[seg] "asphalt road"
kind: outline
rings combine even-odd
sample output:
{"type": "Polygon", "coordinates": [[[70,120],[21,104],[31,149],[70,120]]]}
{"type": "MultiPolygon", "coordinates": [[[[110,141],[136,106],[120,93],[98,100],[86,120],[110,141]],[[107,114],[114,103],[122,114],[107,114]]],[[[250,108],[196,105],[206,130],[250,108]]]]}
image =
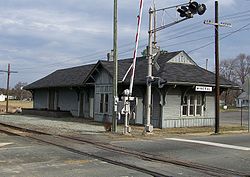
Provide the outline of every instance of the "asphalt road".
{"type": "Polygon", "coordinates": [[[221,121],[220,119],[221,125],[230,125],[239,126],[241,125],[241,121],[242,121],[242,125],[244,126],[248,126],[248,111],[244,110],[243,110],[241,115],[241,111],[229,112],[231,111],[227,112],[220,112],[221,121]]]}
{"type": "MultiPolygon", "coordinates": [[[[45,177],[52,177],[56,176],[65,177],[71,176],[96,177],[102,176],[106,177],[129,177],[146,176],[148,175],[136,171],[114,165],[92,158],[67,151],[57,147],[26,138],[1,134],[0,135],[0,176],[8,177],[9,176],[28,177],[32,176],[45,177]],[[10,144],[3,144],[5,143],[12,143],[10,144]]],[[[246,134],[241,134],[237,135],[224,135],[194,136],[188,135],[169,138],[141,140],[112,141],[111,144],[133,150],[152,154],[173,159],[191,162],[194,162],[205,165],[212,166],[243,172],[250,175],[250,135],[246,134]]],[[[158,171],[166,172],[166,175],[175,176],[196,176],[198,177],[202,175],[199,172],[171,165],[165,166],[160,164],[154,168],[160,170],[158,171]]],[[[104,155],[112,156],[112,152],[104,155]]],[[[131,159],[131,163],[137,163],[131,159]]],[[[150,162],[148,162],[148,166],[150,167],[150,162]]]]}
{"type": "Polygon", "coordinates": [[[85,156],[73,153],[54,146],[43,143],[38,142],[30,139],[21,137],[4,135],[5,134],[0,134],[0,176],[3,177],[126,177],[130,177],[137,176],[142,177],[146,177],[149,175],[135,171],[125,168],[117,166],[95,159],[85,156]],[[4,144],[6,143],[12,143],[10,144],[4,144]]]}
{"type": "MultiPolygon", "coordinates": [[[[97,177],[101,176],[108,177],[127,177],[147,176],[146,174],[115,165],[110,164],[90,157],[73,153],[63,149],[27,138],[0,134],[0,176],[9,177],[9,176],[28,177],[32,176],[39,177],[52,177],[56,176],[65,177],[71,176],[92,177],[97,177]],[[5,143],[12,143],[10,144],[3,144],[5,143]]],[[[144,139],[124,138],[127,140],[121,141],[115,141],[116,139],[108,140],[108,136],[103,141],[132,150],[149,153],[155,155],[183,161],[194,162],[205,165],[218,167],[246,173],[250,175],[250,134],[239,134],[237,135],[210,135],[206,136],[182,135],[176,136],[172,135],[167,138],[162,137],[158,138],[144,137],[144,139]]],[[[198,172],[184,168],[171,165],[164,165],[160,164],[156,166],[152,166],[149,160],[145,165],[152,169],[156,169],[170,176],[189,176],[196,177],[205,176],[198,172]]],[[[221,114],[221,122],[228,124],[240,125],[239,117],[241,112],[226,112],[221,114]]],[[[117,156],[111,153],[103,154],[103,151],[96,151],[103,156],[110,156],[121,160],[128,161],[131,159],[131,164],[139,164],[134,158],[123,156],[117,156]]],[[[89,130],[85,136],[102,137],[100,132],[96,133],[100,129],[94,126],[96,130],[90,134],[89,130]]],[[[243,112],[243,118],[247,123],[247,112],[243,112]]],[[[68,123],[66,129],[70,129],[68,123]]],[[[84,130],[80,133],[86,133],[84,130]]],[[[83,144],[80,148],[84,148],[83,144]]],[[[123,139],[121,136],[119,139],[123,139]]]]}
{"type": "Polygon", "coordinates": [[[125,141],[113,142],[113,144],[121,146],[137,151],[141,151],[162,156],[174,158],[175,159],[188,161],[222,168],[229,169],[241,172],[244,172],[250,175],[250,134],[241,134],[239,135],[216,135],[196,137],[192,136],[179,136],[174,139],[165,138],[154,140],[145,140],[131,141],[129,142],[125,141]]]}

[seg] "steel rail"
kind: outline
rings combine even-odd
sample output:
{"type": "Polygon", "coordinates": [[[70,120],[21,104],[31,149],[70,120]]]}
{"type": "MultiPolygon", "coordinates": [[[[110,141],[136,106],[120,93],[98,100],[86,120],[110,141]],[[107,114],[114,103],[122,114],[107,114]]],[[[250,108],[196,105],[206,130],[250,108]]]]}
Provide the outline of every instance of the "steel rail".
{"type": "MultiPolygon", "coordinates": [[[[41,137],[36,137],[27,134],[23,135],[16,132],[12,132],[11,130],[4,130],[0,128],[1,133],[2,132],[9,133],[13,135],[22,136],[30,138],[52,145],[56,146],[69,151],[75,153],[82,155],[88,156],[111,164],[130,169],[147,174],[151,175],[154,177],[172,177],[168,175],[167,175],[154,171],[141,167],[133,165],[119,161],[114,160],[96,155],[78,150],[71,147],[66,146],[61,144],[58,144],[54,142],[41,137]]],[[[39,131],[27,129],[27,128],[16,127],[16,126],[0,123],[1,126],[5,126],[11,129],[17,130],[33,134],[45,135],[49,135],[52,136],[52,134],[44,133],[39,131]]],[[[56,138],[57,135],[53,137],[56,138]]]]}
{"type": "MultiPolygon", "coordinates": [[[[0,122],[0,125],[25,132],[36,134],[54,136],[54,138],[58,137],[62,137],[63,138],[93,145],[98,148],[104,149],[109,151],[118,152],[130,155],[135,156],[142,159],[147,160],[166,163],[193,169],[210,175],[217,176],[226,176],[230,175],[245,176],[245,177],[249,176],[249,174],[232,170],[211,166],[204,165],[187,161],[177,160],[169,158],[157,156],[149,153],[133,151],[117,146],[105,143],[99,142],[94,141],[86,138],[73,137],[65,135],[55,135],[48,133],[29,129],[12,125],[0,122]]],[[[55,143],[48,142],[39,138],[37,138],[37,140],[41,141],[72,151],[78,151],[75,153],[80,153],[86,155],[94,157],[107,162],[109,163],[108,161],[112,161],[113,163],[111,163],[117,165],[121,166],[122,164],[120,165],[121,162],[117,162],[113,160],[101,157],[91,154],[74,149],[72,148],[62,146],[64,145],[59,145],[55,143]]],[[[129,163],[127,167],[128,168],[136,170],[133,168],[137,168],[141,169],[136,171],[143,172],[139,170],[145,169],[147,174],[151,173],[152,176],[154,172],[140,167],[136,167],[132,166],[129,163]]],[[[8,133],[8,131],[0,129],[0,131],[2,131],[8,133]]],[[[16,133],[10,132],[10,134],[14,134],[16,133]]],[[[34,136],[30,138],[36,139],[34,136]]],[[[160,176],[163,175],[162,173],[160,176]]],[[[123,164],[124,165],[127,163],[123,164]]]]}
{"type": "Polygon", "coordinates": [[[218,173],[219,175],[217,176],[221,176],[222,174],[227,176],[228,175],[247,176],[249,176],[249,174],[246,174],[242,172],[239,172],[232,170],[225,169],[217,167],[204,165],[188,161],[178,160],[173,159],[159,156],[156,155],[143,152],[132,151],[121,147],[108,144],[101,143],[99,142],[95,142],[91,140],[87,140],[85,137],[84,139],[73,137],[63,135],[59,135],[62,137],[71,139],[79,141],[86,143],[92,144],[96,146],[98,146],[102,148],[110,151],[111,150],[116,152],[118,151],[129,155],[133,155],[146,160],[147,159],[153,161],[155,161],[167,163],[179,166],[195,169],[211,175],[215,175],[214,173],[218,173]],[[209,171],[212,172],[212,173],[207,172],[209,171]]]}

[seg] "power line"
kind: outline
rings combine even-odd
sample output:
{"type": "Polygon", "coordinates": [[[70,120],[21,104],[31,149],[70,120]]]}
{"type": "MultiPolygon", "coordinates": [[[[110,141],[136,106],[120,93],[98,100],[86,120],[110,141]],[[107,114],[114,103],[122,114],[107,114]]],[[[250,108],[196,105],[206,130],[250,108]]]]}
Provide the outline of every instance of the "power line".
{"type": "MultiPolygon", "coordinates": [[[[214,37],[214,35],[209,35],[211,36],[207,36],[191,40],[188,40],[176,43],[163,46],[162,47],[162,48],[174,46],[188,43],[196,42],[204,39],[208,39],[214,37]]],[[[220,34],[223,36],[224,35],[230,34],[233,32],[228,32],[220,34]]],[[[246,28],[244,29],[239,30],[241,31],[246,31],[250,29],[250,28],[246,28]]]]}
{"type": "Polygon", "coordinates": [[[244,14],[249,13],[250,13],[250,10],[245,10],[247,11],[237,12],[231,14],[227,14],[223,16],[219,17],[222,19],[227,19],[225,18],[230,17],[244,14]]]}
{"type": "Polygon", "coordinates": [[[59,62],[52,63],[43,65],[40,65],[36,67],[33,67],[21,68],[21,70],[27,70],[36,68],[45,67],[53,66],[59,64],[61,64],[63,62],[67,62],[71,61],[75,59],[79,59],[84,58],[90,56],[94,56],[102,52],[95,52],[97,53],[88,54],[84,56],[75,57],[71,58],[67,58],[66,60],[62,60],[59,62]]]}
{"type": "MultiPolygon", "coordinates": [[[[222,40],[240,31],[246,27],[250,25],[250,23],[246,24],[248,25],[245,25],[238,29],[223,37],[218,40],[222,40]]],[[[215,42],[210,42],[200,47],[194,49],[186,53],[188,53],[189,54],[195,51],[199,50],[208,46],[214,43],[215,42]]]]}
{"type": "MultiPolygon", "coordinates": [[[[84,58],[91,56],[92,57],[96,56],[94,60],[88,61],[95,61],[99,60],[96,58],[104,56],[103,55],[103,53],[107,52],[109,50],[102,50],[104,51],[100,51],[73,58],[69,58],[65,60],[61,60],[60,62],[50,63],[51,64],[40,65],[36,67],[33,67],[21,68],[18,70],[31,70],[36,68],[47,67],[54,67],[63,63],[71,61],[75,59],[79,59],[84,58]],[[102,55],[99,55],[100,54],[102,55]]],[[[170,40],[179,38],[184,37],[187,35],[195,34],[199,32],[202,32],[206,29],[202,28],[200,29],[191,31],[187,33],[182,34],[177,36],[174,36],[177,34],[170,35],[168,39],[168,41],[170,40]]],[[[247,11],[230,14],[228,14],[224,16],[221,17],[227,19],[246,17],[241,14],[245,14],[250,12],[248,9],[247,11]],[[240,15],[242,16],[239,16],[240,15]]],[[[199,21],[194,23],[175,29],[176,34],[177,32],[178,31],[183,31],[183,30],[187,31],[187,29],[192,28],[202,22],[203,21],[199,21]]],[[[123,51],[121,49],[121,51],[119,55],[123,56],[124,54],[129,52],[132,51],[132,46],[129,50],[123,51]]],[[[124,49],[132,45],[134,43],[128,43],[120,46],[120,48],[124,48],[124,49]]],[[[161,35],[161,39],[164,39],[163,36],[166,36],[164,35],[165,34],[161,35]]],[[[142,40],[140,41],[145,41],[146,39],[142,40]]],[[[239,21],[238,19],[237,23],[239,21]]],[[[162,42],[162,41],[163,40],[159,41],[162,42]]],[[[145,46],[144,44],[143,46],[145,46]]]]}
{"type": "MultiPolygon", "coordinates": [[[[179,43],[175,43],[167,45],[162,47],[163,48],[171,46],[179,45],[181,44],[195,42],[200,40],[210,38],[214,36],[205,36],[207,37],[202,37],[197,39],[191,40],[183,41],[179,43]]],[[[132,48],[129,49],[125,51],[123,51],[119,53],[119,56],[123,56],[129,52],[130,52],[134,49],[132,48]]],[[[80,63],[82,64],[86,64],[97,61],[99,59],[94,58],[85,62],[80,63]]],[[[182,37],[183,37],[188,34],[191,34],[191,32],[177,36],[176,37],[176,38],[173,37],[168,40],[176,39],[182,37]]],[[[204,45],[199,48],[203,48],[212,44],[214,42],[210,42],[210,43],[204,45]]],[[[48,67],[55,67],[57,63],[52,64],[48,65],[48,67]]],[[[139,49],[145,48],[146,46],[146,44],[142,45],[141,46],[140,44],[139,49]]],[[[32,69],[36,69],[33,67],[29,68],[23,69],[22,70],[32,69]]],[[[226,32],[228,33],[224,33],[221,35],[229,34],[233,33],[231,32],[226,32]]],[[[201,30],[196,30],[196,32],[203,31],[201,30]]],[[[248,30],[249,29],[245,29],[243,30],[248,30]]],[[[70,62],[72,60],[71,58],[70,62]]],[[[242,31],[242,30],[238,30],[241,31],[242,31]]],[[[194,50],[196,50],[195,48],[194,50]]],[[[198,48],[197,49],[198,51],[198,48]]]]}
{"type": "MultiPolygon", "coordinates": [[[[205,28],[201,28],[197,30],[190,31],[188,32],[177,36],[173,35],[169,36],[169,38],[167,38],[168,42],[170,41],[168,40],[171,40],[187,36],[188,35],[194,35],[199,32],[205,32],[203,31],[208,30],[208,28],[204,27],[205,28]]],[[[242,21],[244,20],[245,21],[249,19],[250,19],[249,17],[245,19],[242,19],[242,21]]],[[[236,24],[237,22],[238,24],[241,20],[237,20],[236,24]]],[[[161,42],[162,42],[162,40],[158,41],[161,42]]],[[[163,39],[165,38],[160,38],[163,39]]]]}
{"type": "MultiPolygon", "coordinates": [[[[195,27],[196,26],[197,26],[202,23],[203,23],[203,20],[190,24],[186,25],[187,26],[179,27],[174,29],[175,33],[181,33],[180,31],[186,32],[187,30],[187,29],[191,28],[189,29],[194,29],[195,27]]],[[[250,11],[250,10],[246,10],[248,11],[239,12],[231,14],[228,14],[221,17],[222,19],[227,17],[227,19],[232,19],[232,17],[247,13],[249,13],[250,11]]],[[[164,36],[166,35],[161,35],[161,37],[164,36]]],[[[163,34],[167,34],[169,33],[165,33],[163,34]]],[[[174,34],[175,35],[170,35],[172,36],[176,35],[174,34]]],[[[246,16],[241,16],[244,17],[246,16]]]]}
{"type": "MultiPolygon", "coordinates": [[[[81,64],[81,65],[88,64],[92,64],[90,63],[98,61],[96,58],[95,59],[89,60],[82,63],[81,64]]],[[[29,70],[34,69],[36,68],[31,68],[28,70],[29,69],[23,70],[22,69],[20,73],[30,72],[28,73],[32,72],[29,70]]],[[[46,68],[44,69],[47,69],[51,67],[55,67],[57,65],[53,65],[49,66],[46,68]]],[[[33,71],[32,73],[34,73],[33,71]]],[[[37,73],[39,73],[38,71],[37,73]]]]}

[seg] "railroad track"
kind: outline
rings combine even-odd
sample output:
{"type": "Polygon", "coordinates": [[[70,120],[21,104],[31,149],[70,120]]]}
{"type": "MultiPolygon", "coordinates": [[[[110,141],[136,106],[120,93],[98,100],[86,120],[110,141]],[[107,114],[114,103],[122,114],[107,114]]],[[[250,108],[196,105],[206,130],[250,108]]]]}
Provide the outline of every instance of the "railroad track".
{"type": "Polygon", "coordinates": [[[9,134],[28,137],[40,141],[53,145],[60,147],[67,150],[78,154],[85,155],[116,165],[131,169],[157,177],[165,177],[169,176],[162,172],[158,172],[155,170],[151,170],[147,168],[134,165],[132,165],[129,163],[118,161],[114,159],[95,154],[95,153],[83,151],[73,147],[71,143],[75,143],[87,145],[90,145],[96,148],[104,150],[106,152],[112,152],[117,154],[121,154],[135,157],[143,161],[147,161],[164,164],[169,164],[181,167],[187,169],[191,169],[195,171],[201,172],[201,173],[213,176],[239,176],[246,177],[250,176],[250,175],[243,172],[234,171],[234,170],[225,169],[217,167],[204,165],[187,161],[178,160],[160,156],[155,155],[143,152],[132,151],[118,146],[111,145],[106,143],[98,142],[85,138],[74,137],[65,135],[54,135],[46,132],[38,131],[4,123],[0,123],[0,131],[9,134]],[[70,142],[71,146],[64,142],[70,142]]]}

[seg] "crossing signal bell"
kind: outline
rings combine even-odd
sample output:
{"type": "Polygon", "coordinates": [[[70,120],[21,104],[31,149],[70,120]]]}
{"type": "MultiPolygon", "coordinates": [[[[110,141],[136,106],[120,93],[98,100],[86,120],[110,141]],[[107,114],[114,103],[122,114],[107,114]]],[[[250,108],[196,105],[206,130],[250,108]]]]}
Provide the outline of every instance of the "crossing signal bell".
{"type": "Polygon", "coordinates": [[[201,4],[199,5],[197,10],[199,15],[203,15],[205,13],[206,9],[206,5],[205,4],[201,4]]]}
{"type": "Polygon", "coordinates": [[[198,13],[199,15],[203,15],[205,13],[206,9],[206,8],[205,4],[198,4],[197,2],[193,1],[194,2],[190,2],[187,6],[182,6],[177,9],[177,13],[178,12],[180,13],[180,17],[184,17],[191,18],[193,17],[193,15],[198,13]]]}
{"type": "Polygon", "coordinates": [[[188,12],[188,8],[186,6],[182,6],[176,10],[180,13],[180,17],[187,17],[189,15],[188,12]]]}

